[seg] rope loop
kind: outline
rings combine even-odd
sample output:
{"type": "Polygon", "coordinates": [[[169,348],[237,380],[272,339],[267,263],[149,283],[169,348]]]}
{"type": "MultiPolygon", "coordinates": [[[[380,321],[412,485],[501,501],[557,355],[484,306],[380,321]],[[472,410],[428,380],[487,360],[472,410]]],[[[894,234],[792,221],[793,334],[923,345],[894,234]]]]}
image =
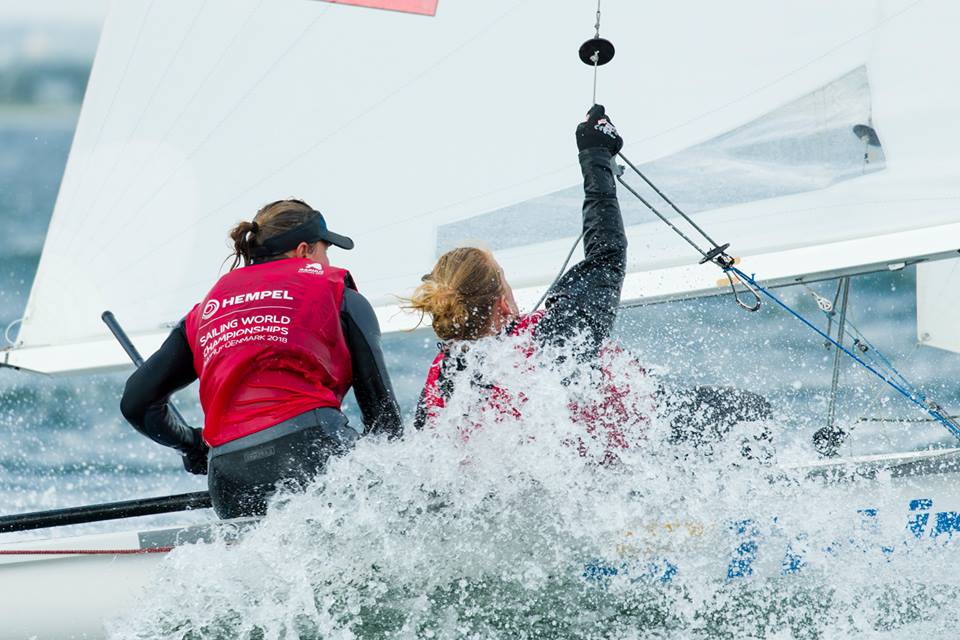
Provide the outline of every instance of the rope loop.
{"type": "Polygon", "coordinates": [[[760,309],[762,300],[759,294],[750,283],[743,280],[738,277],[737,280],[746,288],[747,292],[741,292],[737,290],[730,268],[729,267],[723,271],[727,278],[736,303],[743,309],[749,312],[755,312],[760,309]],[[747,303],[741,297],[742,293],[749,293],[753,300],[752,304],[747,303]]]}

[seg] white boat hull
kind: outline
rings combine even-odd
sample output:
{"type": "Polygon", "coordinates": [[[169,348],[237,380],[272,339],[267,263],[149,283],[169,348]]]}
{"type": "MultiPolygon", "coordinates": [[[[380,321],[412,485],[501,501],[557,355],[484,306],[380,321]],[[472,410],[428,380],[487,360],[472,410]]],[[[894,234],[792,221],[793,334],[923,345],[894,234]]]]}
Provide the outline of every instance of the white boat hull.
{"type": "MultiPolygon", "coordinates": [[[[145,586],[166,554],[161,553],[91,555],[0,555],[0,639],[38,638],[99,638],[104,636],[104,619],[128,609],[145,586]]],[[[54,552],[64,550],[141,550],[140,534],[134,531],[34,541],[3,545],[0,550],[7,552],[26,551],[54,552]]]]}

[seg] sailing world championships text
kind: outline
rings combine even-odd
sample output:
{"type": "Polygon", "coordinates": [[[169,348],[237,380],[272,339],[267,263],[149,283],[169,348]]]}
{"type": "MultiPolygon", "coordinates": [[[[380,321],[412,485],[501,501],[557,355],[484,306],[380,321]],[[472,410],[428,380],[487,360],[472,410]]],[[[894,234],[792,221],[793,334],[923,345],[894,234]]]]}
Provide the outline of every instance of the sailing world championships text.
{"type": "Polygon", "coordinates": [[[281,337],[281,342],[286,342],[286,337],[289,333],[289,329],[286,325],[291,324],[291,317],[284,315],[252,315],[232,319],[215,327],[200,337],[200,344],[203,348],[204,361],[225,347],[230,347],[240,343],[237,339],[245,336],[253,340],[271,339],[267,336],[275,334],[281,337]]]}

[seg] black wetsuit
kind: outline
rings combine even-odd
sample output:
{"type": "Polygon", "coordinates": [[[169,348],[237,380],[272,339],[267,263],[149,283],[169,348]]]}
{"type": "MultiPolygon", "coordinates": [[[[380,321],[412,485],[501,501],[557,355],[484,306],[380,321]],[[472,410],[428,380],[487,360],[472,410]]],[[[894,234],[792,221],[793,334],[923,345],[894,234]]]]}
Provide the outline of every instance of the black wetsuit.
{"type": "MultiPolygon", "coordinates": [[[[325,408],[312,410],[269,428],[210,449],[208,483],[214,507],[219,516],[225,518],[264,514],[266,500],[278,482],[306,483],[322,470],[329,456],[347,451],[360,435],[338,409],[325,408]]],[[[171,333],[160,348],[127,381],[121,404],[122,414],[139,432],[159,443],[184,453],[185,466],[194,472],[202,472],[205,447],[200,437],[200,431],[182,423],[169,411],[168,400],[171,393],[192,383],[197,377],[183,321],[171,333]]],[[[348,287],[344,292],[340,318],[351,360],[353,376],[352,384],[366,433],[399,436],[402,432],[400,412],[382,354],[379,325],[368,300],[348,287]]]]}
{"type": "Polygon", "coordinates": [[[585,352],[578,355],[585,357],[593,356],[609,335],[617,315],[626,268],[627,241],[616,191],[613,157],[606,148],[592,148],[580,152],[579,157],[584,183],[585,198],[583,203],[584,259],[569,270],[551,287],[545,300],[545,313],[536,326],[534,335],[540,342],[561,345],[571,336],[582,333],[588,338],[585,352]]]}
{"type": "MultiPolygon", "coordinates": [[[[546,299],[544,315],[536,325],[534,336],[543,344],[563,345],[569,337],[579,334],[588,336],[584,351],[573,354],[587,362],[609,335],[616,317],[625,275],[627,242],[616,192],[616,182],[611,152],[603,148],[591,148],[580,152],[579,156],[584,180],[585,197],[583,207],[584,248],[585,258],[562,276],[551,288],[546,299]]],[[[658,385],[657,398],[660,413],[669,420],[672,428],[672,442],[691,440],[696,443],[720,441],[734,424],[745,421],[760,421],[770,419],[772,412],[769,403],[757,394],[735,389],[708,386],[683,389],[667,389],[658,385]]],[[[437,387],[441,395],[447,397],[452,393],[456,374],[466,368],[463,358],[450,354],[442,362],[437,387]]],[[[769,430],[762,427],[753,435],[753,443],[744,444],[744,456],[757,457],[770,442],[769,430]]],[[[421,429],[426,422],[425,388],[418,404],[414,425],[421,429]]],[[[480,386],[489,386],[478,371],[471,383],[480,386]]]]}
{"type": "MultiPolygon", "coordinates": [[[[579,157],[584,183],[585,198],[583,203],[584,259],[569,270],[551,287],[545,300],[545,312],[534,328],[534,336],[542,344],[564,345],[573,336],[585,336],[585,344],[576,343],[581,350],[575,355],[584,360],[592,358],[609,334],[615,321],[626,269],[627,241],[617,195],[612,154],[607,148],[598,147],[580,151],[579,157]]],[[[459,357],[445,357],[442,365],[437,387],[444,396],[452,392],[452,377],[455,372],[465,368],[459,357]]],[[[424,427],[427,415],[424,390],[419,400],[415,420],[416,428],[424,427]]]]}

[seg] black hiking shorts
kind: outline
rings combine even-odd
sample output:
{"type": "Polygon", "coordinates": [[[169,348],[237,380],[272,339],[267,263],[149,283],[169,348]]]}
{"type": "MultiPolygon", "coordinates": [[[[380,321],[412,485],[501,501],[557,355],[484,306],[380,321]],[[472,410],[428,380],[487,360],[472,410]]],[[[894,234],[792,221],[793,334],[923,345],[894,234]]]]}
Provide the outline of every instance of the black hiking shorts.
{"type": "Polygon", "coordinates": [[[360,435],[348,425],[346,417],[337,409],[322,408],[309,411],[266,429],[211,449],[209,458],[208,485],[214,510],[221,519],[265,515],[268,501],[281,482],[285,487],[303,488],[323,470],[330,455],[341,455],[351,449],[360,435]]]}

